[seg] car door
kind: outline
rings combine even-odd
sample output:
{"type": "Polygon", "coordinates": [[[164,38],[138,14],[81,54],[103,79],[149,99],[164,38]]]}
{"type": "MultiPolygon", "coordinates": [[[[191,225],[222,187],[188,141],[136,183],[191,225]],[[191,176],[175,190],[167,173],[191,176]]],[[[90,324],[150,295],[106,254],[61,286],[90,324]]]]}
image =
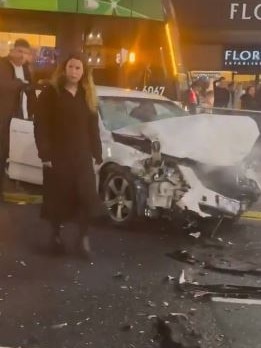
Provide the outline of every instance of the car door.
{"type": "Polygon", "coordinates": [[[34,184],[42,185],[42,167],[40,159],[38,157],[37,150],[34,137],[34,126],[32,120],[13,118],[10,127],[10,140],[9,163],[8,174],[11,179],[22,181],[34,184]]]}

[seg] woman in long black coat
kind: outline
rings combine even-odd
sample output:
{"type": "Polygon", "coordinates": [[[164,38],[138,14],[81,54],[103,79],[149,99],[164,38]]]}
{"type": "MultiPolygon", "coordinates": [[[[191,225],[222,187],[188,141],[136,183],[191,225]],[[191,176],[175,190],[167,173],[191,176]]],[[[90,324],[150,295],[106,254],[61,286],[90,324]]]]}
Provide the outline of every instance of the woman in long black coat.
{"type": "Polygon", "coordinates": [[[75,222],[79,225],[81,251],[87,255],[90,251],[88,235],[88,226],[91,219],[97,217],[102,211],[102,206],[96,190],[96,184],[93,166],[93,158],[99,165],[102,161],[102,149],[98,124],[97,101],[92,77],[81,54],[76,54],[70,56],[58,69],[53,78],[51,85],[45,88],[39,97],[36,109],[34,128],[35,132],[35,138],[39,157],[42,161],[43,167],[43,196],[42,217],[50,221],[53,231],[53,246],[61,246],[60,229],[62,224],[68,222],[75,222]]]}

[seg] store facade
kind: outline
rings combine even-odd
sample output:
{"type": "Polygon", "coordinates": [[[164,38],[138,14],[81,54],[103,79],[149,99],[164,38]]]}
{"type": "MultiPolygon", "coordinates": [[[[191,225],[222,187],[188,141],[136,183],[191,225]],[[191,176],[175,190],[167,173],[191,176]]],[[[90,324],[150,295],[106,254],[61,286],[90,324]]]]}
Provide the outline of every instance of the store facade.
{"type": "Polygon", "coordinates": [[[34,55],[32,59],[38,80],[50,75],[58,61],[67,56],[70,51],[81,50],[85,53],[88,64],[94,68],[95,82],[99,84],[141,89],[162,93],[175,98],[175,85],[174,80],[177,73],[173,56],[169,50],[173,48],[172,37],[161,0],[151,0],[148,7],[148,0],[10,0],[0,0],[0,56],[6,55],[15,39],[21,36],[29,40],[34,49],[34,55]]]}
{"type": "Polygon", "coordinates": [[[174,7],[179,29],[181,47],[183,62],[182,66],[189,71],[198,74],[202,72],[213,74],[217,76],[221,74],[226,75],[230,80],[240,81],[257,82],[261,73],[261,55],[260,51],[261,43],[261,33],[260,29],[261,21],[261,0],[189,0],[189,11],[186,2],[183,0],[171,0],[174,7]]]}

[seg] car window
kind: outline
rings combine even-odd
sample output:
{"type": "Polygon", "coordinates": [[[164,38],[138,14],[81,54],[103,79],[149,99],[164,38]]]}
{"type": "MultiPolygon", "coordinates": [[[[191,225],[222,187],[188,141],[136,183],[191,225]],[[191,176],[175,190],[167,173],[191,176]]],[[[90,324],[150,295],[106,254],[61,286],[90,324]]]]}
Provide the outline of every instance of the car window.
{"type": "Polygon", "coordinates": [[[100,101],[99,104],[101,116],[105,127],[111,131],[132,125],[136,125],[140,123],[157,121],[169,118],[187,116],[188,114],[180,107],[170,101],[152,99],[140,98],[109,97],[100,97],[100,101]]]}

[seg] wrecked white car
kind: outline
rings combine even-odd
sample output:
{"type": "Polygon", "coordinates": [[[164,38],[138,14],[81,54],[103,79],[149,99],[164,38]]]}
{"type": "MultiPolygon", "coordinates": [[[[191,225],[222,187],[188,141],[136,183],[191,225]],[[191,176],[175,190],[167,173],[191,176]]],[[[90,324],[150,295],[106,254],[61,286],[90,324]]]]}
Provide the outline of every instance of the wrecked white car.
{"type": "MultiPolygon", "coordinates": [[[[254,171],[246,164],[246,160],[259,136],[258,128],[255,122],[247,117],[233,117],[217,115],[202,115],[190,116],[173,102],[163,97],[140,92],[107,87],[98,87],[100,127],[103,146],[103,164],[97,170],[97,187],[108,209],[112,221],[120,225],[124,225],[139,216],[177,218],[200,217],[227,217],[233,219],[237,218],[257,200],[260,194],[260,187],[254,176],[254,171]]],[[[37,156],[33,132],[33,122],[28,120],[13,119],[10,132],[9,178],[42,185],[41,163],[37,156]]]]}

